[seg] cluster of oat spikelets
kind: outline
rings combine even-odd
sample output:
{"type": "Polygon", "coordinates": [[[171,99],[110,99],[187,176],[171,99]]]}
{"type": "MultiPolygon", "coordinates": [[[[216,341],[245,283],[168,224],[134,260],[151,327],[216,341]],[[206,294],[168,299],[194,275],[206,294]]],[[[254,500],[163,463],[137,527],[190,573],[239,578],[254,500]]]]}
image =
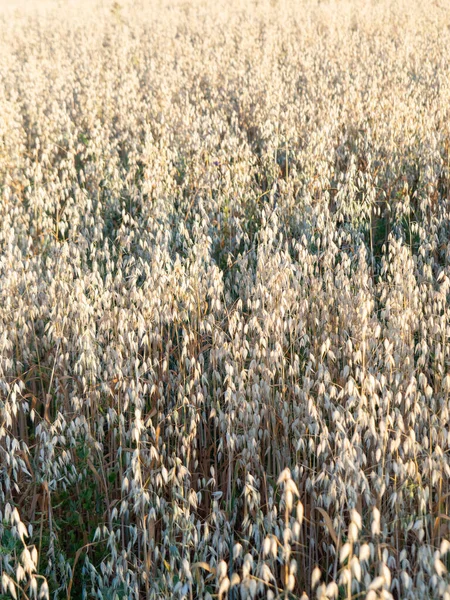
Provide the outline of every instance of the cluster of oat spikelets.
{"type": "Polygon", "coordinates": [[[192,599],[449,599],[450,447],[450,242],[450,6],[448,2],[274,0],[93,2],[4,2],[0,12],[0,571],[4,598],[192,599]]]}

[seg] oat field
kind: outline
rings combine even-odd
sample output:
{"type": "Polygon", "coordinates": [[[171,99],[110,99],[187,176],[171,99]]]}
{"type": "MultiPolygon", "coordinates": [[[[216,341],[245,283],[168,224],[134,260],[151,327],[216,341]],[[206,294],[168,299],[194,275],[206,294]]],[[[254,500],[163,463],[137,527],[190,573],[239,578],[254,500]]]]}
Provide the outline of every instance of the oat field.
{"type": "Polygon", "coordinates": [[[369,600],[450,599],[450,103],[450,1],[386,0],[0,0],[0,599],[197,600],[302,599],[369,600]]]}

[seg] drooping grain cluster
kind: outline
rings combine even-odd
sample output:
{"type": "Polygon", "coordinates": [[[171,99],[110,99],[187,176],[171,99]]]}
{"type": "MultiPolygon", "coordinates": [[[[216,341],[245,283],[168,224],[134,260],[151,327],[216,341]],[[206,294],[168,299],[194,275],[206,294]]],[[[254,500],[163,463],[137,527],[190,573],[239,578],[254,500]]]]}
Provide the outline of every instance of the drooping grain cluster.
{"type": "Polygon", "coordinates": [[[0,576],[5,598],[189,599],[314,598],[450,599],[450,421],[450,60],[450,10],[447,2],[330,1],[128,2],[27,2],[3,2],[0,17],[0,576]]]}

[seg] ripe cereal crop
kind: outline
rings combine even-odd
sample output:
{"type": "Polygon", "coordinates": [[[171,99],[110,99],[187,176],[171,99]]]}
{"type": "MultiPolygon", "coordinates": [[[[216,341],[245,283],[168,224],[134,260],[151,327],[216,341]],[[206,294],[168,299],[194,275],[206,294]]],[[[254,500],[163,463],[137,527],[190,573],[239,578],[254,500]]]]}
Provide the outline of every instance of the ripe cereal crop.
{"type": "Polygon", "coordinates": [[[450,599],[450,2],[391,0],[0,0],[0,599],[35,600],[252,600],[405,600],[450,599]]]}

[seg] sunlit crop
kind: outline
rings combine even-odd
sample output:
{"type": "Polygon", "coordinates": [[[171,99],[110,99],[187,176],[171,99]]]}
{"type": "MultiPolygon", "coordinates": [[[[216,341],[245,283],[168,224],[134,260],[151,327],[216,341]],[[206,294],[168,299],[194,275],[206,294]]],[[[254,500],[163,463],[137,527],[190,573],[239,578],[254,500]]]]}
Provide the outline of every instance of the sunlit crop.
{"type": "Polygon", "coordinates": [[[0,0],[0,599],[187,599],[450,600],[450,264],[450,3],[442,1],[340,0],[118,0],[0,0]]]}

